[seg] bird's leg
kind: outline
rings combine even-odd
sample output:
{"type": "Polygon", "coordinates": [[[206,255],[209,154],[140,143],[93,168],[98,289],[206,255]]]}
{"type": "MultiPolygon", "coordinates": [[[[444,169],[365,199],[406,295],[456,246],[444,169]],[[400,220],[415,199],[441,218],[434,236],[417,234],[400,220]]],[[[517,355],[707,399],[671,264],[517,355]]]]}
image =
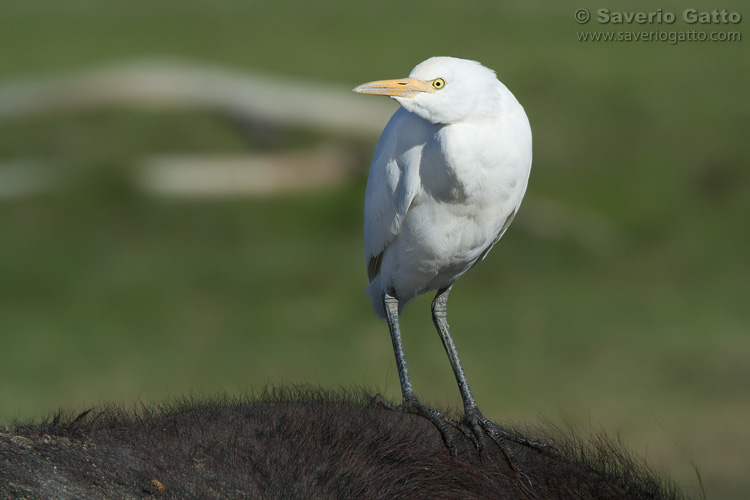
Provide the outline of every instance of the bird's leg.
{"type": "Polygon", "coordinates": [[[384,292],[383,299],[386,315],[386,319],[389,329],[397,366],[404,403],[405,402],[416,399],[410,379],[406,363],[401,336],[399,322],[398,299],[393,295],[384,292]]]}
{"type": "Polygon", "coordinates": [[[479,410],[468,383],[447,323],[447,300],[452,286],[449,286],[438,291],[432,303],[432,312],[433,320],[449,358],[458,384],[464,407],[464,422],[471,430],[476,444],[479,449],[483,448],[485,444],[485,431],[501,449],[511,463],[514,463],[514,454],[508,443],[510,441],[537,448],[543,448],[548,446],[527,439],[503,429],[485,418],[479,410]]]}
{"type": "Polygon", "coordinates": [[[386,321],[388,325],[392,341],[401,386],[403,401],[401,408],[406,411],[424,416],[432,422],[439,430],[445,443],[454,455],[455,453],[455,445],[445,423],[455,426],[459,423],[442,414],[423,405],[415,395],[408,372],[404,353],[399,324],[398,300],[393,292],[389,293],[384,292],[383,299],[386,315],[386,321]]]}

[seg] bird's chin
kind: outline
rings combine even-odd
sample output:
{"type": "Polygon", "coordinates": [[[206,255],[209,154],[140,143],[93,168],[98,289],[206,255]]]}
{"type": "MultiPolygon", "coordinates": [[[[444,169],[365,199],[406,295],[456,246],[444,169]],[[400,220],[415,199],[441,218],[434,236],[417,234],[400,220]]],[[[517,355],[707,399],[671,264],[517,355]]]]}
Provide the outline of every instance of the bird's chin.
{"type": "Polygon", "coordinates": [[[419,104],[419,100],[413,97],[393,96],[392,98],[398,102],[402,108],[432,123],[435,123],[431,118],[429,111],[419,104]]]}

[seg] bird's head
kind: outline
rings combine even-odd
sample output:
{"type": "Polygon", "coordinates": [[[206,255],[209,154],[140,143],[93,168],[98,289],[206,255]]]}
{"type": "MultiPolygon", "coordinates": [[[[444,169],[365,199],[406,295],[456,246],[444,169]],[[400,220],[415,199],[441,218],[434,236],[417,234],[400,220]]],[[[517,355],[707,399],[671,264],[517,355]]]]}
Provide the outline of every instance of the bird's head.
{"type": "Polygon", "coordinates": [[[497,79],[494,72],[475,61],[448,57],[433,57],[417,65],[411,72],[408,78],[376,81],[363,84],[353,90],[358,93],[391,96],[405,109],[433,123],[440,124],[448,124],[474,117],[492,115],[501,103],[504,94],[509,92],[497,79]]]}

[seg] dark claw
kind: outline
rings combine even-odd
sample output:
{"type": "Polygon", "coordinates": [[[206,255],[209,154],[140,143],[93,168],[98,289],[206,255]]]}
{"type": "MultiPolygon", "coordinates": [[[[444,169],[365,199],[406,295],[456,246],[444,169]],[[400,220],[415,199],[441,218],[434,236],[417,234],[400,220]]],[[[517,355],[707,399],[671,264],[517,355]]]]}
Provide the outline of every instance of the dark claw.
{"type": "Polygon", "coordinates": [[[471,434],[473,434],[473,438],[479,452],[486,448],[486,443],[485,434],[489,436],[498,446],[506,458],[511,468],[513,469],[530,484],[530,479],[519,465],[516,459],[515,452],[508,442],[513,442],[528,447],[539,450],[556,450],[553,446],[548,444],[530,440],[502,428],[490,421],[485,417],[476,408],[464,415],[463,423],[471,429],[471,434]]]}
{"type": "Polygon", "coordinates": [[[391,410],[395,410],[399,409],[399,405],[394,404],[387,400],[378,392],[370,401],[370,405],[381,406],[391,410]]]}
{"type": "Polygon", "coordinates": [[[466,413],[463,420],[463,424],[471,430],[470,434],[479,452],[486,449],[486,435],[488,435],[500,449],[507,461],[509,466],[516,474],[522,488],[532,484],[531,478],[525,472],[522,466],[519,465],[514,451],[510,444],[512,442],[535,449],[542,450],[548,449],[555,450],[553,446],[547,444],[529,440],[524,437],[511,432],[502,428],[485,418],[477,408],[466,413]]]}
{"type": "Polygon", "coordinates": [[[420,403],[418,399],[414,398],[409,398],[401,405],[401,409],[406,412],[420,415],[431,421],[440,432],[443,440],[451,455],[456,456],[457,454],[456,446],[452,436],[446,424],[459,429],[461,424],[457,421],[420,403]]]}
{"type": "Polygon", "coordinates": [[[405,399],[401,405],[394,404],[388,401],[379,394],[372,397],[371,404],[381,405],[386,408],[412,414],[419,415],[427,419],[440,431],[442,439],[452,455],[456,456],[457,452],[454,440],[448,426],[461,429],[461,424],[460,422],[445,415],[422,404],[416,397],[405,399]]]}
{"type": "Polygon", "coordinates": [[[486,432],[500,447],[506,448],[509,441],[525,446],[536,449],[541,449],[554,450],[555,448],[551,445],[537,441],[533,441],[514,433],[500,427],[489,420],[481,414],[477,408],[464,416],[464,423],[470,427],[474,433],[476,433],[480,442],[484,442],[482,435],[486,432]]]}

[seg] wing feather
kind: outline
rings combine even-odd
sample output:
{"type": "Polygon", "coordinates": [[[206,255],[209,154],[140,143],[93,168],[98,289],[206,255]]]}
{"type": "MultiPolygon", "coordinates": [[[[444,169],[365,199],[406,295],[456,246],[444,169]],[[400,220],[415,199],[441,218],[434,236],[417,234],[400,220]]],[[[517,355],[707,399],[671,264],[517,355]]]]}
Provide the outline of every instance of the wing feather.
{"type": "Polygon", "coordinates": [[[424,137],[425,121],[400,107],[391,118],[378,141],[370,168],[365,199],[364,231],[366,260],[368,264],[368,276],[371,282],[379,272],[384,251],[400,232],[401,225],[409,209],[420,186],[419,170],[419,160],[426,138],[424,137]]]}
{"type": "Polygon", "coordinates": [[[512,222],[517,212],[518,207],[515,207],[506,219],[504,223],[496,236],[490,245],[485,248],[480,256],[475,263],[485,259],[487,255],[494,246],[501,238],[504,234],[512,222]]]}

